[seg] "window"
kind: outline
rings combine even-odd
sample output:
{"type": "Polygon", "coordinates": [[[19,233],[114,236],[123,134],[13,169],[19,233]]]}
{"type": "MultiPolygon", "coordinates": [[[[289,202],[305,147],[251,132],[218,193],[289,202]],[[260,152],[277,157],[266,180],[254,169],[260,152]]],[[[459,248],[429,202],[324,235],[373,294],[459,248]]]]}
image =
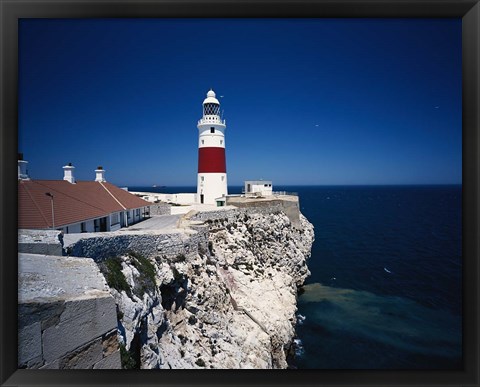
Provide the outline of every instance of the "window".
{"type": "Polygon", "coordinates": [[[111,225],[114,225],[119,223],[119,213],[115,213],[111,214],[111,225]]]}
{"type": "Polygon", "coordinates": [[[218,104],[212,103],[206,103],[204,106],[204,115],[218,115],[220,106],[218,104]]]}
{"type": "Polygon", "coordinates": [[[223,144],[223,140],[220,140],[220,145],[222,145],[223,144]]]}
{"type": "Polygon", "coordinates": [[[210,128],[210,133],[215,133],[215,128],[213,127],[210,128]]]}
{"type": "Polygon", "coordinates": [[[223,182],[225,178],[225,176],[222,176],[221,179],[223,182]]]}
{"type": "Polygon", "coordinates": [[[87,223],[83,222],[81,224],[81,231],[82,233],[86,232],[86,224],[87,223]]]}
{"type": "Polygon", "coordinates": [[[269,184],[264,184],[264,187],[267,187],[268,185],[269,184]]]}
{"type": "Polygon", "coordinates": [[[204,144],[204,140],[202,140],[202,146],[204,144]]]}
{"type": "Polygon", "coordinates": [[[201,180],[203,183],[204,179],[204,176],[201,176],[201,180]]]}

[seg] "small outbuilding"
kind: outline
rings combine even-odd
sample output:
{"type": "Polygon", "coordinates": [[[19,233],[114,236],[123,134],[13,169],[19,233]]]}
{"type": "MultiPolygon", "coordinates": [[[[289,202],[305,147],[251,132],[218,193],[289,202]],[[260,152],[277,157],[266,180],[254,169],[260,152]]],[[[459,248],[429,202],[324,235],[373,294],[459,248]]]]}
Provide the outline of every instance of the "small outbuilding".
{"type": "Polygon", "coordinates": [[[253,180],[251,181],[245,181],[244,190],[245,196],[271,196],[273,190],[272,185],[272,181],[258,180],[253,180]]]}

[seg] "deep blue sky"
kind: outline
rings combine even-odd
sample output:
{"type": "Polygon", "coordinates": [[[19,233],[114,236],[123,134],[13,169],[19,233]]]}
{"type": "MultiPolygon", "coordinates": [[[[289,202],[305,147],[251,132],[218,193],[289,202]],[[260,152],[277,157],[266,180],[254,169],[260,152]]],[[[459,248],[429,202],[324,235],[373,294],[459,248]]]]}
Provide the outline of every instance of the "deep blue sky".
{"type": "Polygon", "coordinates": [[[62,179],[62,165],[72,161],[78,180],[94,180],[94,168],[101,164],[106,170],[106,180],[119,185],[196,185],[198,132],[196,124],[202,113],[201,104],[210,86],[217,92],[226,120],[227,169],[229,185],[238,185],[247,179],[271,179],[276,184],[416,184],[461,183],[461,19],[188,19],[26,20],[19,22],[19,150],[29,162],[29,175],[35,179],[62,179]]]}

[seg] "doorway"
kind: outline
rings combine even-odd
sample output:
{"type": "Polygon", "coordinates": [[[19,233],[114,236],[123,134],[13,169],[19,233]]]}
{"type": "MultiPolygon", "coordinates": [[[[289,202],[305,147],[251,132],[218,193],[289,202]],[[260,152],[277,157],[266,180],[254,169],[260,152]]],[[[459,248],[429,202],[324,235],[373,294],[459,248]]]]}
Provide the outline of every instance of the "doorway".
{"type": "Polygon", "coordinates": [[[100,232],[104,232],[107,231],[107,218],[105,217],[100,219],[100,232]]]}

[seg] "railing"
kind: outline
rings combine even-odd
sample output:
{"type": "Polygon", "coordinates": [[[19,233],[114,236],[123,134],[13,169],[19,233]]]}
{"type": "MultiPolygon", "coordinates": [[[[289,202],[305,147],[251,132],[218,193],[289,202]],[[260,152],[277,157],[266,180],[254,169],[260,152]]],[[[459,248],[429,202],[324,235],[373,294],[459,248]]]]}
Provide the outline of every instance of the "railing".
{"type": "Polygon", "coordinates": [[[226,123],[226,121],[221,119],[218,117],[202,117],[198,122],[199,126],[201,124],[206,124],[215,123],[225,125],[226,123]]]}
{"type": "Polygon", "coordinates": [[[280,191],[272,191],[271,194],[268,194],[260,192],[245,192],[245,189],[242,189],[242,195],[249,196],[249,197],[254,196],[264,196],[262,195],[269,196],[288,196],[286,195],[293,196],[298,196],[298,193],[296,192],[280,191]]]}
{"type": "Polygon", "coordinates": [[[298,193],[296,192],[279,191],[274,191],[273,190],[272,195],[283,196],[287,195],[292,196],[298,196],[298,193]]]}

